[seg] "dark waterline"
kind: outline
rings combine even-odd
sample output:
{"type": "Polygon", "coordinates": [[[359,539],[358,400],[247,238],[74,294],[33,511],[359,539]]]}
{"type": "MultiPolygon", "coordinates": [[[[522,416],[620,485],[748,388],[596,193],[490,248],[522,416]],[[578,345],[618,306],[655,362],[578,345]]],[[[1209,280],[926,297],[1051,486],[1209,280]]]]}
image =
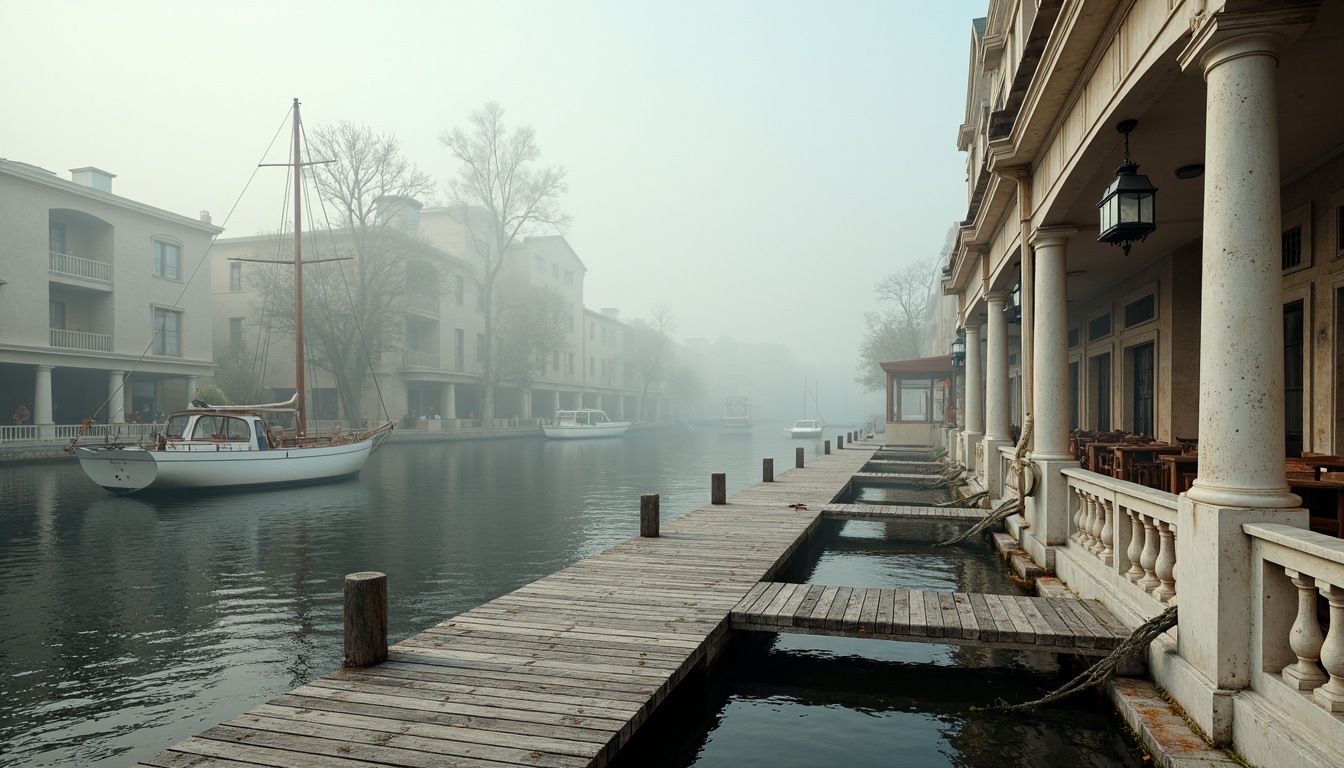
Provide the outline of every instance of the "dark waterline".
{"type": "MultiPolygon", "coordinates": [[[[338,667],[341,655],[341,592],[344,573],[382,570],[389,575],[391,636],[394,642],[637,534],[639,494],[660,492],[665,517],[681,514],[708,502],[710,472],[726,471],[730,493],[760,480],[761,458],[773,458],[778,472],[793,465],[794,447],[814,445],[785,438],[781,430],[763,425],[747,434],[720,435],[718,429],[673,429],[630,433],[622,439],[572,442],[505,440],[464,443],[392,443],[373,458],[359,479],[303,489],[184,498],[113,497],[88,483],[74,462],[0,468],[0,499],[4,499],[0,546],[0,763],[7,765],[128,765],[338,667]]],[[[842,680],[850,673],[833,668],[821,675],[842,680]]]]}

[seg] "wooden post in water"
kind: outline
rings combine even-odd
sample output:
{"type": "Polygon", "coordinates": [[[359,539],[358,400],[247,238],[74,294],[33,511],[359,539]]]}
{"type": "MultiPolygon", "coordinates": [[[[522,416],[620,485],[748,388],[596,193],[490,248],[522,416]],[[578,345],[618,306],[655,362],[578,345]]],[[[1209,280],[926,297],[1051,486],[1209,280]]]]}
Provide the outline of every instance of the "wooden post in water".
{"type": "Polygon", "coordinates": [[[828,455],[831,454],[831,440],[824,440],[824,454],[828,455]]]}
{"type": "Polygon", "coordinates": [[[726,477],[725,473],[712,473],[711,480],[711,505],[722,505],[726,504],[726,477]]]}
{"type": "Polygon", "coordinates": [[[383,572],[358,572],[346,576],[344,583],[344,668],[362,668],[376,665],[386,661],[388,654],[387,634],[388,618],[387,577],[383,572]]]}
{"type": "Polygon", "coordinates": [[[836,447],[838,451],[844,448],[844,441],[845,439],[843,435],[836,435],[836,442],[837,440],[836,447]]]}
{"type": "Polygon", "coordinates": [[[660,514],[660,494],[642,494],[640,501],[640,537],[652,538],[659,536],[660,514]]]}
{"type": "Polygon", "coordinates": [[[804,468],[804,447],[796,447],[795,452],[795,468],[804,468]]]}
{"type": "Polygon", "coordinates": [[[774,482],[774,471],[773,458],[764,458],[762,468],[762,482],[774,482]]]}

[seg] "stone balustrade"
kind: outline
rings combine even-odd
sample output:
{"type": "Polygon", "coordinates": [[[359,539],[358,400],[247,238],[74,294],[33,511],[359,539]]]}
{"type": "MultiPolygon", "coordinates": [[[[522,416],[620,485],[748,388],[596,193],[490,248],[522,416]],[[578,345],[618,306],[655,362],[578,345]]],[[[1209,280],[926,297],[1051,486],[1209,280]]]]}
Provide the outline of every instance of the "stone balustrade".
{"type": "Polygon", "coordinates": [[[1161,604],[1175,603],[1177,594],[1176,567],[1177,497],[1161,491],[1079,469],[1067,469],[1062,472],[1067,478],[1070,497],[1070,522],[1069,548],[1093,557],[1106,570],[1121,577],[1114,583],[1125,584],[1161,604]]]}
{"type": "MultiPolygon", "coordinates": [[[[1252,607],[1253,636],[1261,637],[1261,667],[1264,675],[1282,682],[1297,695],[1297,704],[1307,700],[1334,718],[1344,715],[1344,540],[1295,527],[1276,524],[1244,524],[1243,531],[1253,539],[1252,572],[1264,580],[1261,605],[1252,607]]],[[[1273,685],[1261,691],[1274,697],[1273,685]]],[[[1280,696],[1280,703],[1293,706],[1292,696],[1286,702],[1280,696]]]]}

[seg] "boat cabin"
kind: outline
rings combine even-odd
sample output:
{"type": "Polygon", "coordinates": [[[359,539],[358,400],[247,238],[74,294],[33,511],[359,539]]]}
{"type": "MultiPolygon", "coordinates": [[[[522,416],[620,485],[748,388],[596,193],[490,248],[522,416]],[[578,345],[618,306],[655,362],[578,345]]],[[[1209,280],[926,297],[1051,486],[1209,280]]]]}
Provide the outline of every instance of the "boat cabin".
{"type": "Polygon", "coordinates": [[[163,434],[159,436],[156,448],[160,450],[265,450],[279,446],[279,440],[261,417],[254,413],[236,412],[189,411],[172,414],[167,421],[163,434]]]}
{"type": "Polygon", "coordinates": [[[591,409],[582,409],[580,410],[562,410],[556,412],[554,423],[558,425],[593,426],[611,423],[604,411],[591,409]]]}

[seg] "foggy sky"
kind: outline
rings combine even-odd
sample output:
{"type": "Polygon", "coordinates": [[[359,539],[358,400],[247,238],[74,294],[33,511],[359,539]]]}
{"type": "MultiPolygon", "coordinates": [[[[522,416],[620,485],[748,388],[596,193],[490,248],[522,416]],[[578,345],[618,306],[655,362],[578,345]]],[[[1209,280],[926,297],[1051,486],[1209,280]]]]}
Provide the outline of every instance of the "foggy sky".
{"type": "MultiPolygon", "coordinates": [[[[490,99],[505,106],[508,125],[532,125],[545,162],[568,168],[570,189],[562,204],[575,220],[565,234],[587,267],[584,303],[590,308],[617,307],[625,318],[646,317],[654,304],[669,304],[679,316],[679,337],[784,343],[798,362],[851,380],[865,311],[876,307],[871,286],[909,261],[937,256],[949,226],[966,212],[964,157],[955,148],[956,130],[963,118],[971,19],[984,13],[988,0],[756,2],[292,2],[0,0],[0,157],[39,165],[69,179],[68,169],[91,165],[115,173],[114,193],[191,217],[207,208],[222,225],[296,96],[308,127],[348,119],[397,136],[406,155],[443,184],[457,168],[437,137],[490,99]]],[[[226,227],[225,238],[278,228],[282,169],[262,171],[226,227]]]]}

